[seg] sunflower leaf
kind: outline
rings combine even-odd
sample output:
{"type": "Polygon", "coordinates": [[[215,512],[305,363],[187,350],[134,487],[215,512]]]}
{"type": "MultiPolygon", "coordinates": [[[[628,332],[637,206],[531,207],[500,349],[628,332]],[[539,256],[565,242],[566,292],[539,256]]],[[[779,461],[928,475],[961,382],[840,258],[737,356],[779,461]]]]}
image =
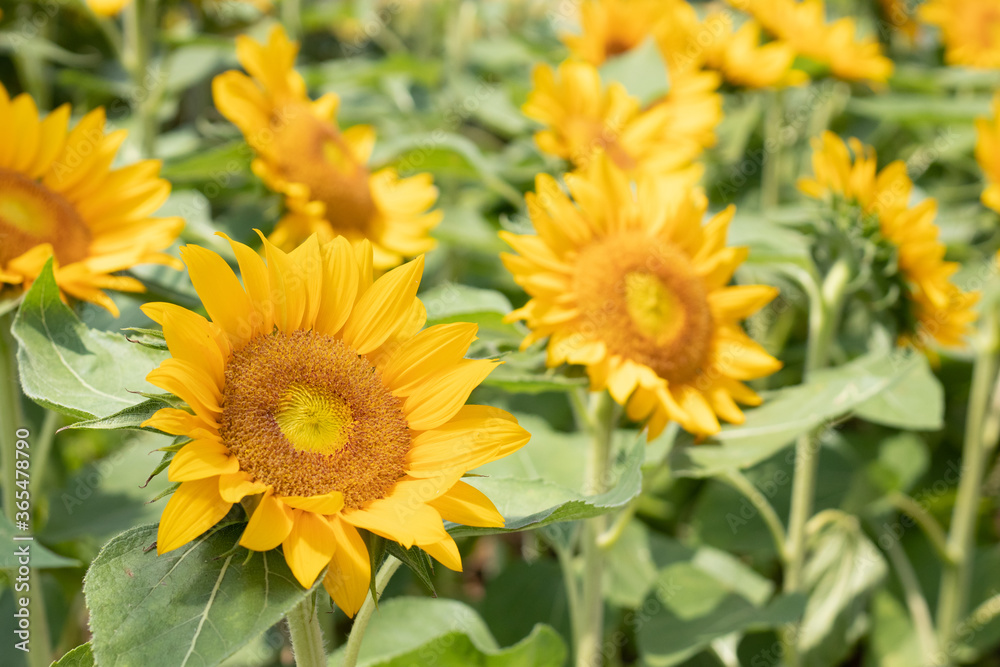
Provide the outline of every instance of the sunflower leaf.
{"type": "Polygon", "coordinates": [[[363,531],[363,535],[366,541],[368,549],[370,561],[370,570],[372,574],[369,580],[369,589],[376,608],[378,608],[379,602],[379,597],[376,585],[376,579],[374,574],[378,572],[385,557],[387,540],[384,538],[367,531],[363,531]]]}
{"type": "Polygon", "coordinates": [[[90,641],[69,651],[50,666],[52,667],[93,667],[96,665],[90,641]]]}
{"type": "MultiPolygon", "coordinates": [[[[433,665],[443,667],[464,667],[468,665],[491,667],[530,665],[534,667],[558,667],[566,663],[567,651],[564,641],[552,627],[542,624],[535,625],[528,636],[503,649],[483,619],[469,606],[455,600],[399,597],[385,601],[379,613],[373,616],[366,633],[366,641],[361,644],[358,667],[409,667],[413,665],[433,665]]],[[[330,656],[329,667],[340,667],[344,661],[344,648],[330,656]]]]}
{"type": "Polygon", "coordinates": [[[164,335],[162,331],[158,330],[133,327],[122,328],[128,341],[134,343],[158,350],[168,350],[164,335]]]}
{"type": "Polygon", "coordinates": [[[145,376],[165,358],[164,352],[132,344],[123,336],[88,328],[60,299],[60,291],[54,279],[51,258],[25,295],[11,331],[19,344],[17,356],[21,382],[25,394],[40,405],[62,413],[85,419],[109,415],[135,405],[140,399],[128,392],[153,389],[145,380],[145,376]]]}
{"type": "Polygon", "coordinates": [[[385,546],[387,553],[399,559],[404,565],[410,569],[417,578],[433,596],[437,596],[433,580],[433,565],[427,553],[415,546],[407,549],[393,541],[387,541],[385,546]]]}
{"type": "Polygon", "coordinates": [[[148,525],[128,530],[112,539],[95,559],[86,576],[84,589],[93,637],[93,651],[98,664],[171,665],[217,665],[274,625],[310,593],[299,585],[278,551],[262,552],[247,561],[243,547],[232,550],[240,535],[240,525],[230,526],[201,537],[167,554],[159,555],[147,549],[156,537],[157,525],[148,525]]]}
{"type": "Polygon", "coordinates": [[[81,421],[67,426],[59,430],[82,429],[111,430],[143,430],[153,432],[159,432],[154,429],[141,426],[159,410],[170,405],[159,397],[155,397],[133,406],[128,407],[106,417],[81,421]]]}

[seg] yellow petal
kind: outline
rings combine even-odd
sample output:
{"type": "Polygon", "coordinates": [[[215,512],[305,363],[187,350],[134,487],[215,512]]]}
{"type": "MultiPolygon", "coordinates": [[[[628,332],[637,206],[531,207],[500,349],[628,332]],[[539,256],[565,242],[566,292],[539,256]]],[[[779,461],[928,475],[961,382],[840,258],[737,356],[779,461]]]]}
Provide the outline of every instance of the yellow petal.
{"type": "Polygon", "coordinates": [[[294,510],[295,517],[293,527],[282,544],[286,561],[299,583],[307,589],[311,587],[319,574],[330,562],[336,550],[336,542],[333,530],[328,520],[321,516],[308,511],[294,510]]]}
{"type": "Polygon", "coordinates": [[[392,354],[382,373],[383,381],[395,396],[406,397],[428,376],[455,365],[463,358],[472,342],[476,339],[478,324],[463,323],[443,324],[430,327],[404,343],[392,354]]]}
{"type": "Polygon", "coordinates": [[[431,544],[423,544],[419,546],[436,560],[450,569],[457,572],[462,572],[462,566],[461,557],[456,544],[451,536],[447,536],[447,538],[438,542],[431,544]]]}
{"type": "Polygon", "coordinates": [[[201,417],[206,420],[216,420],[222,413],[221,403],[222,397],[220,389],[203,369],[189,362],[173,358],[167,358],[155,369],[147,375],[147,381],[182,399],[201,417]]]}
{"type": "Polygon", "coordinates": [[[274,303],[268,276],[267,267],[260,255],[248,246],[233,240],[224,234],[218,233],[228,241],[237,259],[244,287],[249,299],[253,313],[251,325],[254,335],[271,332],[274,324],[274,303]]]}
{"type": "Polygon", "coordinates": [[[266,551],[276,548],[286,539],[292,529],[294,522],[294,514],[293,510],[274,497],[272,489],[268,489],[262,496],[258,505],[250,519],[239,543],[243,547],[256,551],[266,551]]]}
{"type": "Polygon", "coordinates": [[[376,281],[359,299],[342,332],[342,339],[360,354],[365,354],[377,348],[405,322],[405,317],[412,307],[420,281],[424,265],[423,255],[410,262],[390,271],[376,281]]]}
{"type": "Polygon", "coordinates": [[[172,435],[184,435],[197,439],[218,438],[218,424],[214,420],[208,421],[199,416],[191,414],[183,410],[172,408],[164,408],[159,410],[150,418],[141,424],[142,427],[154,428],[172,435]]]}
{"type": "Polygon", "coordinates": [[[200,535],[220,521],[231,509],[232,503],[226,501],[219,495],[217,479],[212,478],[185,482],[172,495],[162,515],[157,534],[157,553],[161,555],[184,545],[200,535]]]}
{"type": "Polygon", "coordinates": [[[464,482],[459,481],[446,494],[428,503],[438,511],[444,520],[469,526],[484,527],[501,527],[505,526],[505,521],[489,498],[479,490],[464,482]]]}
{"type": "Polygon", "coordinates": [[[408,474],[417,477],[438,476],[442,471],[456,468],[464,472],[516,451],[529,441],[530,435],[510,414],[496,408],[484,406],[466,405],[459,410],[453,419],[438,427],[415,435],[406,458],[408,474]]]}
{"type": "Polygon", "coordinates": [[[451,419],[465,403],[473,389],[479,385],[499,363],[491,360],[463,360],[452,368],[438,372],[426,379],[405,401],[403,409],[412,430],[425,430],[437,427],[451,419]]]}
{"type": "Polygon", "coordinates": [[[265,484],[259,482],[253,481],[249,473],[243,471],[239,471],[234,473],[220,476],[218,482],[218,487],[220,495],[226,500],[232,503],[238,502],[248,495],[254,495],[265,492],[269,487],[265,484]]]}
{"type": "Polygon", "coordinates": [[[331,515],[340,512],[344,505],[344,498],[341,492],[334,491],[327,494],[307,497],[299,496],[286,496],[279,498],[282,502],[291,507],[307,511],[325,515],[331,515]]]}
{"type": "Polygon", "coordinates": [[[353,249],[345,237],[337,237],[322,247],[323,258],[323,298],[316,316],[316,331],[330,335],[334,335],[339,332],[351,314],[357,295],[360,270],[353,249]]]}
{"type": "Polygon", "coordinates": [[[231,268],[218,254],[194,245],[187,245],[181,248],[182,258],[187,266],[193,284],[213,322],[220,326],[234,343],[239,344],[248,340],[253,334],[250,300],[231,268]]]}
{"type": "Polygon", "coordinates": [[[337,544],[330,566],[324,579],[324,586],[336,605],[349,617],[353,618],[362,605],[368,595],[371,576],[370,557],[365,543],[355,527],[339,517],[335,517],[329,521],[337,544]]]}
{"type": "Polygon", "coordinates": [[[173,482],[182,482],[201,479],[208,477],[236,473],[239,469],[239,463],[235,456],[231,456],[227,448],[217,440],[196,440],[187,444],[176,453],[171,461],[168,471],[168,479],[173,482]]]}

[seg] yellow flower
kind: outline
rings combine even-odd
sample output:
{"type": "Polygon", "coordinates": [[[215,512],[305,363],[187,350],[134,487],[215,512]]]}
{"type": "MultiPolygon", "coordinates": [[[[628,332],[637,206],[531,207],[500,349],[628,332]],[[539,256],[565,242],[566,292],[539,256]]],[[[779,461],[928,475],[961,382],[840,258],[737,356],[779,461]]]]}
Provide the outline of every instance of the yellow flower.
{"type": "Polygon", "coordinates": [[[666,16],[666,0],[589,0],[580,7],[581,34],[577,35],[565,34],[559,36],[575,57],[598,67],[609,58],[629,51],[643,43],[666,16]]]}
{"type": "Polygon", "coordinates": [[[500,233],[518,255],[503,254],[503,262],[532,299],[510,317],[525,320],[532,331],[522,345],[526,346],[548,337],[548,365],[568,363],[586,366],[594,392],[607,388],[634,421],[649,419],[649,435],[654,438],[671,419],[697,436],[719,431],[718,418],[740,424],[745,418],[737,404],[758,405],[762,399],[741,381],[764,377],[782,366],[744,332],[739,322],[774,299],[777,289],[760,285],[726,286],[748,251],[724,245],[733,207],[702,223],[708,201],[693,185],[700,174],[697,168],[669,176],[644,174],[636,183],[606,159],[599,159],[589,169],[564,177],[572,199],[548,175],[538,175],[535,192],[527,195],[527,205],[538,236],[500,233]]]}
{"type": "Polygon", "coordinates": [[[985,175],[987,186],[983,192],[981,198],[983,203],[990,208],[1000,213],[1000,93],[993,100],[993,117],[989,119],[977,119],[976,126],[978,136],[975,151],[976,158],[985,175]]]}
{"type": "Polygon", "coordinates": [[[916,38],[919,26],[914,19],[910,9],[906,0],[879,0],[881,15],[888,25],[904,34],[911,42],[916,38]]]}
{"type": "Polygon", "coordinates": [[[360,528],[410,547],[416,544],[451,570],[461,570],[460,554],[441,519],[477,526],[503,526],[504,521],[486,496],[460,480],[466,471],[519,449],[530,437],[509,413],[488,406],[464,405],[470,393],[495,367],[495,361],[463,359],[478,327],[465,323],[437,325],[420,332],[427,315],[416,295],[423,267],[422,256],[373,280],[371,243],[364,241],[354,247],[342,236],[322,245],[315,235],[288,255],[265,240],[266,262],[246,245],[230,241],[240,267],[243,284],[220,256],[197,246],[185,246],[181,253],[210,319],[169,303],[146,304],[144,311],[162,326],[172,356],[150,373],[147,380],[185,401],[191,410],[163,408],[143,425],[193,439],[174,456],[168,471],[169,480],[181,483],[164,510],[156,539],[159,554],[178,549],[218,523],[240,501],[251,515],[239,544],[263,552],[281,546],[288,565],[302,586],[309,588],[325,567],[324,585],[337,605],[352,617],[367,595],[371,571],[360,528]]]}
{"type": "Polygon", "coordinates": [[[85,115],[73,130],[69,130],[70,107],[65,104],[42,119],[33,99],[25,93],[11,99],[0,83],[0,239],[0,290],[6,293],[29,288],[49,258],[54,256],[55,279],[63,294],[100,305],[116,316],[119,310],[103,289],[137,292],[145,291],[142,283],[133,278],[113,274],[143,263],[158,263],[182,268],[177,259],[159,252],[173,244],[184,224],[180,218],[150,218],[169,196],[170,183],[158,177],[160,161],[145,160],[117,170],[110,166],[127,133],[123,129],[105,134],[105,109],[98,108],[85,115]]]}
{"type": "Polygon", "coordinates": [[[1000,68],[1000,5],[994,0],[929,0],[919,8],[919,17],[924,21],[940,28],[946,49],[946,59],[949,64],[985,68],[1000,68]]]}
{"type": "Polygon", "coordinates": [[[771,34],[792,46],[798,54],[826,66],[834,76],[847,80],[869,80],[883,83],[892,73],[893,63],[882,54],[880,44],[873,38],[856,39],[857,26],[854,18],[844,17],[827,25],[824,0],[728,0],[731,5],[748,12],[771,34]]]}
{"type": "Polygon", "coordinates": [[[560,64],[557,71],[546,65],[536,66],[533,75],[534,87],[522,109],[527,116],[543,124],[547,128],[536,133],[535,140],[541,150],[568,160],[577,166],[585,166],[597,155],[606,154],[621,168],[627,170],[669,171],[687,165],[702,152],[703,146],[714,141],[714,125],[721,117],[721,101],[712,93],[715,81],[689,77],[684,81],[672,82],[671,94],[644,111],[637,99],[629,95],[622,84],[615,82],[604,88],[596,68],[587,62],[568,60],[560,64]]]}
{"type": "Polygon", "coordinates": [[[960,346],[976,316],[972,308],[979,294],[963,292],[949,280],[959,267],[957,263],[944,261],[945,247],[938,239],[939,230],[934,222],[937,208],[935,200],[925,199],[911,208],[909,202],[913,187],[903,162],[898,160],[878,171],[874,149],[853,138],[847,144],[835,134],[828,132],[813,142],[813,178],[800,180],[799,187],[808,196],[828,202],[833,206],[843,203],[860,209],[850,223],[874,243],[886,243],[892,252],[889,264],[898,268],[901,282],[898,286],[905,308],[899,314],[901,343],[924,347],[933,339],[944,345],[960,346]]]}
{"type": "Polygon", "coordinates": [[[124,8],[130,4],[133,0],[86,0],[87,6],[96,14],[103,17],[113,17],[118,15],[124,8]]]}
{"type": "Polygon", "coordinates": [[[367,238],[373,244],[376,269],[386,269],[435,247],[427,233],[441,221],[441,211],[428,212],[438,197],[430,173],[401,179],[391,167],[371,173],[368,164],[376,137],[371,126],[355,126],[342,131],[335,121],[340,98],[333,93],[310,101],[303,78],[293,69],[299,43],[290,41],[281,27],[273,28],[266,46],[241,35],[237,40],[237,56],[252,78],[234,70],[221,74],[213,82],[214,101],[222,114],[239,127],[257,155],[252,168],[273,191],[283,194],[290,212],[275,228],[271,240],[285,250],[293,249],[315,232],[325,241],[339,234],[354,242],[367,238]]]}
{"type": "Polygon", "coordinates": [[[779,40],[760,45],[761,27],[755,20],[748,20],[733,33],[731,21],[725,14],[719,12],[708,17],[704,24],[718,26],[714,37],[705,49],[705,65],[722,73],[727,82],[733,85],[752,88],[780,87],[804,83],[809,79],[805,73],[791,68],[795,58],[795,51],[791,45],[779,40]]]}

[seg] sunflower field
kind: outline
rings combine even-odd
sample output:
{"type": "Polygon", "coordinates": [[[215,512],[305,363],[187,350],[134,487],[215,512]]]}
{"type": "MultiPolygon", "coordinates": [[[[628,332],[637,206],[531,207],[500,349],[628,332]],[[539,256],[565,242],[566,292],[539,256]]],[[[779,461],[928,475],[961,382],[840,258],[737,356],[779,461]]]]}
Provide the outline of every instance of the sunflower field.
{"type": "Polygon", "coordinates": [[[1000,667],[1000,0],[0,0],[0,667],[59,667],[918,667],[1000,667]]]}

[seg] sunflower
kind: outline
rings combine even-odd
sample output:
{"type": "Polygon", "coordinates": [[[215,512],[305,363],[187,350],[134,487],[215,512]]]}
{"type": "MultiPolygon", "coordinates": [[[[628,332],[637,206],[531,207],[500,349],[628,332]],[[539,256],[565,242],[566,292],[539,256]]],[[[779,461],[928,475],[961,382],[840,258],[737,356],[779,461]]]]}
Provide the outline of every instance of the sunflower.
{"type": "Polygon", "coordinates": [[[740,424],[745,418],[737,404],[758,405],[762,399],[742,382],[771,374],[782,366],[744,332],[739,322],[768,303],[778,294],[774,287],[758,285],[726,286],[747,253],[745,248],[725,247],[725,236],[735,209],[731,207],[701,225],[708,201],[693,185],[700,174],[696,168],[668,176],[643,174],[636,182],[604,157],[587,170],[565,176],[571,199],[551,176],[538,175],[535,192],[527,195],[528,208],[538,236],[501,232],[503,239],[519,254],[503,254],[504,263],[531,298],[525,306],[511,313],[511,320],[525,320],[532,331],[522,345],[526,347],[548,336],[547,361],[551,367],[566,363],[586,365],[593,392],[607,388],[616,402],[627,406],[627,415],[637,421],[649,420],[649,438],[657,436],[671,419],[699,437],[719,431],[718,418],[740,424]]]}
{"type": "Polygon", "coordinates": [[[609,58],[632,50],[640,45],[655,32],[656,27],[667,17],[668,2],[664,0],[589,0],[580,7],[580,17],[581,31],[580,35],[564,34],[559,36],[575,57],[599,67],[609,58]]]}
{"type": "Polygon", "coordinates": [[[522,109],[527,116],[547,126],[534,135],[540,150],[568,160],[578,167],[585,166],[597,155],[607,154],[620,168],[631,171],[668,171],[687,165],[702,152],[704,146],[714,142],[714,126],[721,118],[721,100],[713,93],[716,82],[710,79],[691,77],[673,82],[670,94],[647,109],[642,109],[639,100],[629,95],[624,86],[615,82],[604,88],[598,70],[584,61],[566,60],[555,71],[547,65],[536,66],[533,75],[534,87],[522,109]]]}
{"type": "Polygon", "coordinates": [[[7,294],[29,288],[50,257],[54,257],[55,279],[63,294],[102,306],[117,317],[119,310],[103,289],[142,292],[145,286],[134,278],[112,274],[143,263],[157,263],[182,268],[177,259],[160,252],[172,244],[185,224],[180,218],[150,218],[169,196],[170,183],[158,177],[161,162],[149,159],[118,169],[109,168],[127,133],[123,129],[106,134],[104,108],[93,109],[69,131],[70,107],[65,104],[42,119],[33,99],[25,93],[12,99],[0,83],[0,238],[0,291],[7,294]]]}
{"type": "Polygon", "coordinates": [[[849,17],[841,18],[827,25],[824,0],[727,0],[730,4],[749,13],[770,33],[778,39],[792,46],[797,54],[828,68],[833,76],[847,80],[868,80],[882,83],[892,74],[893,62],[883,55],[878,41],[873,38],[856,39],[857,28],[855,19],[849,17]]]}
{"type": "Polygon", "coordinates": [[[176,453],[167,472],[170,480],[181,483],[163,511],[156,544],[160,554],[179,548],[218,523],[240,501],[251,516],[239,544],[260,552],[280,547],[296,579],[308,589],[326,567],[324,585],[337,605],[353,617],[367,594],[371,572],[361,528],[408,547],[417,545],[451,570],[461,570],[460,556],[441,519],[477,526],[503,526],[504,521],[487,497],[460,479],[466,471],[519,449],[530,437],[508,412],[464,402],[498,362],[463,358],[476,333],[476,324],[458,323],[422,328],[427,315],[416,295],[424,262],[421,256],[373,281],[371,243],[352,245],[342,236],[321,245],[316,235],[287,255],[264,239],[266,262],[246,245],[230,241],[240,267],[243,284],[220,256],[197,246],[184,246],[182,255],[211,320],[168,303],[146,304],[144,311],[162,326],[172,356],[150,373],[147,380],[184,400],[191,410],[163,408],[143,425],[192,440],[176,453]]]}
{"type": "Polygon", "coordinates": [[[274,27],[265,46],[244,35],[237,38],[237,57],[253,78],[236,71],[225,72],[213,80],[214,100],[219,111],[239,128],[258,155],[251,167],[273,191],[283,194],[290,213],[275,228],[272,241],[288,252],[316,232],[326,241],[339,234],[354,242],[367,238],[373,245],[375,268],[384,269],[399,265],[404,257],[412,257],[432,249],[435,244],[427,233],[441,221],[441,211],[428,212],[438,197],[431,176],[425,173],[401,179],[394,169],[387,168],[371,173],[368,164],[376,138],[371,126],[354,126],[342,131],[335,122],[340,98],[332,93],[313,101],[308,97],[303,79],[293,68],[299,43],[290,41],[280,26],[274,27]]]}
{"type": "Polygon", "coordinates": [[[845,230],[852,239],[859,236],[872,247],[871,256],[885,264],[872,279],[898,276],[898,281],[889,287],[903,307],[894,313],[901,343],[924,347],[932,339],[943,345],[960,346],[976,316],[972,308],[978,299],[978,293],[963,292],[949,280],[959,267],[957,263],[943,261],[946,246],[938,240],[939,231],[934,222],[937,208],[934,199],[926,199],[911,207],[909,202],[913,186],[902,161],[896,161],[878,171],[874,149],[853,138],[846,143],[834,133],[827,132],[813,142],[813,178],[800,180],[799,187],[807,196],[829,203],[830,210],[847,211],[842,218],[850,228],[845,230]]]}
{"type": "Polygon", "coordinates": [[[919,27],[906,0],[878,0],[879,7],[882,18],[894,29],[903,33],[911,43],[916,39],[919,27]]]}
{"type": "Polygon", "coordinates": [[[706,17],[705,26],[718,26],[712,31],[718,33],[705,49],[705,65],[710,68],[719,71],[730,84],[747,88],[758,88],[781,87],[805,83],[809,78],[804,72],[792,68],[795,57],[795,49],[780,39],[761,46],[761,25],[753,20],[747,21],[733,32],[731,20],[720,11],[706,17]]]}
{"type": "Polygon", "coordinates": [[[945,57],[949,64],[970,66],[980,68],[1000,68],[1000,5],[994,0],[930,0],[920,7],[919,16],[922,21],[939,26],[946,49],[945,57]]]}
{"type": "Polygon", "coordinates": [[[990,208],[1000,213],[1000,93],[993,100],[993,115],[991,119],[977,119],[976,126],[978,136],[975,151],[976,158],[986,177],[987,186],[983,192],[981,198],[983,203],[990,208]]]}

